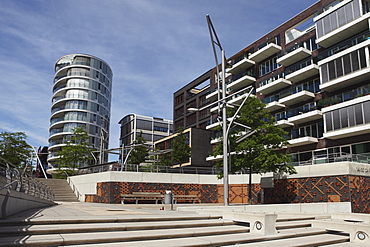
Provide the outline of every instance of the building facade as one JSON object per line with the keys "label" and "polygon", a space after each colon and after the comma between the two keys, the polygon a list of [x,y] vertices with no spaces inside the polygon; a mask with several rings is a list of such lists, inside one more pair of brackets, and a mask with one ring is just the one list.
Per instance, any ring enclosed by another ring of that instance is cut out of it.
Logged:
{"label": "building facade", "polygon": [[[231,67],[226,70],[227,95],[235,94],[229,98],[229,103],[241,103],[245,88],[251,85],[256,89],[254,95],[262,100],[267,108],[276,119],[276,124],[282,127],[288,133],[286,137],[290,144],[286,151],[292,155],[292,164],[299,165],[334,162],[346,159],[360,159],[366,163],[370,152],[370,16],[370,0],[347,0],[341,1],[321,0],[230,57],[226,60]],[[217,125],[218,107],[211,103],[217,101],[220,90],[215,79],[216,68],[213,68],[186,86],[174,93],[174,128],[195,126],[201,128],[212,129]],[[195,84],[205,81],[199,78],[209,79],[209,85],[204,89],[205,101],[195,100],[190,90]],[[202,108],[204,103],[210,107],[196,113],[188,112],[189,107]],[[220,133],[214,133],[214,140],[218,137]]]}
{"label": "building facade", "polygon": [[[212,132],[208,130],[197,128],[188,128],[183,131],[183,134],[186,135],[187,144],[189,145],[191,154],[188,161],[180,165],[173,165],[172,168],[183,167],[187,167],[191,166],[191,169],[187,170],[197,172],[202,172],[202,168],[209,168],[210,164],[206,160],[207,156],[212,152],[212,149],[210,143]],[[172,143],[174,139],[179,133],[176,133],[172,135],[159,140],[154,143],[154,147],[159,150],[172,149]],[[207,169],[204,171],[208,172],[211,171]]]}
{"label": "building facade", "polygon": [[142,133],[142,135],[146,141],[146,144],[152,147],[154,146],[154,142],[170,135],[173,133],[173,121],[165,119],[135,114],[129,114],[121,119],[119,122],[121,130],[120,135],[120,146],[130,146],[136,139],[138,134]]}
{"label": "building facade", "polygon": [[[82,127],[86,130],[89,136],[89,145],[99,151],[108,149],[109,137],[110,116],[112,81],[112,71],[108,64],[99,58],[90,55],[80,54],[65,55],[56,61],[55,70],[52,101],[50,123],[49,134],[49,153],[48,163],[54,166],[59,165],[55,162],[57,153],[65,143],[73,128]],[[101,152],[97,152],[94,156],[98,163],[102,163],[106,162],[108,157]]]}

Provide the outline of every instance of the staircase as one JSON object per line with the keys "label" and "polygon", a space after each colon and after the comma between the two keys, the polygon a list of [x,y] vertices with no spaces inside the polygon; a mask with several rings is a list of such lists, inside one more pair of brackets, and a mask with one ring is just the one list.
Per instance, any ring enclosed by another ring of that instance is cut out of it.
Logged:
{"label": "staircase", "polygon": [[349,242],[348,235],[330,233],[324,230],[311,227],[312,217],[286,218],[279,218],[277,222],[278,234],[269,236],[250,234],[248,225],[241,225],[229,220],[221,219],[221,216],[214,216],[182,214],[173,214],[169,213],[158,215],[129,215],[103,218],[97,216],[91,217],[57,218],[46,220],[34,218],[26,221],[14,219],[0,222],[0,246],[26,245],[33,246],[117,246],[144,247],[169,246],[173,247],[198,246],[236,246],[241,247],[246,246],[250,247],[257,246],[330,246],[334,244]]}
{"label": "staircase", "polygon": [[74,202],[78,202],[78,200],[76,196],[66,180],[64,179],[52,179],[38,178],[37,180],[45,184],[50,187],[53,190],[54,194],[54,201],[61,201]]}

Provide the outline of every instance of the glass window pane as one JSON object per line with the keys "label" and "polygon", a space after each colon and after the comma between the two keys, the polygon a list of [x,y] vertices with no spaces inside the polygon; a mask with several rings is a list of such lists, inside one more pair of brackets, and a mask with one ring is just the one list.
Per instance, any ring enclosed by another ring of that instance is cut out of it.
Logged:
{"label": "glass window pane", "polygon": [[329,76],[329,80],[332,80],[336,78],[335,68],[334,61],[332,61],[328,63]]}
{"label": "glass window pane", "polygon": [[358,70],[359,70],[359,62],[358,51],[355,51],[351,53],[352,67],[352,72]]}
{"label": "glass window pane", "polygon": [[340,109],[341,124],[341,128],[345,128],[348,127],[348,119],[347,108],[343,108],[345,109]]}
{"label": "glass window pane", "polygon": [[366,101],[368,102],[363,103],[364,113],[365,113],[364,115],[365,119],[365,123],[370,123],[370,101]]}
{"label": "glass window pane", "polygon": [[334,130],[340,129],[340,119],[339,110],[335,110],[334,112],[333,110],[333,118],[334,126]]}
{"label": "glass window pane", "polygon": [[355,105],[355,113],[356,121],[356,125],[363,124],[363,119],[362,104],[359,104]]}
{"label": "glass window pane", "polygon": [[349,126],[351,127],[355,126],[355,118],[354,113],[355,115],[354,106],[350,106],[349,108],[348,106],[348,112]]}
{"label": "glass window pane", "polygon": [[331,26],[332,30],[333,30],[337,28],[338,28],[338,22],[336,13],[332,13],[334,14],[330,14],[331,24]]}
{"label": "glass window pane", "polygon": [[325,65],[321,66],[321,74],[320,72],[321,76],[321,80],[323,84],[324,83],[328,81],[329,80],[328,77],[328,69],[327,64],[323,64]]}
{"label": "glass window pane", "polygon": [[343,69],[342,62],[342,58],[339,58],[335,60],[335,64],[337,77],[339,77],[343,75]]}
{"label": "glass window pane", "polygon": [[344,6],[346,14],[346,19],[347,23],[353,20],[353,17],[352,4],[350,3],[348,4],[345,6]]}
{"label": "glass window pane", "polygon": [[344,8],[343,7],[339,9],[338,8],[337,14],[337,19],[338,17],[339,26],[338,24],[339,27],[344,25],[345,23],[346,25],[346,20]]}
{"label": "glass window pane", "polygon": [[333,130],[332,121],[332,116],[331,112],[325,114],[325,119],[326,131],[330,131]]}
{"label": "glass window pane", "polygon": [[361,69],[367,66],[366,61],[366,59],[365,48],[363,48],[359,50],[360,58],[360,67]]}
{"label": "glass window pane", "polygon": [[344,56],[343,57],[344,69],[344,73],[345,75],[351,73],[352,69],[351,71],[351,64],[350,55],[348,54]]}
{"label": "glass window pane", "polygon": [[323,18],[323,22],[325,31],[325,33],[328,33],[332,31],[332,29],[330,23],[330,16],[327,16]]}

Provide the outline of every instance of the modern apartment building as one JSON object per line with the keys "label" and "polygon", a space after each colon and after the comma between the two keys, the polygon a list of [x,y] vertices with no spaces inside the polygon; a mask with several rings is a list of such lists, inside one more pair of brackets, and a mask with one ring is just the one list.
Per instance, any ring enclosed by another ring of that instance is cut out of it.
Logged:
{"label": "modern apartment building", "polygon": [[119,124],[121,125],[120,140],[120,146],[128,146],[132,144],[136,139],[138,134],[142,131],[142,135],[146,141],[146,145],[153,146],[155,141],[159,140],[172,134],[173,132],[173,121],[165,119],[135,114],[130,114],[120,119]]}
{"label": "modern apartment building", "polygon": [[[48,162],[54,166],[58,165],[55,161],[57,153],[65,143],[73,128],[81,126],[85,128],[90,138],[89,145],[98,151],[108,149],[109,137],[110,114],[112,81],[112,71],[108,64],[99,58],[90,55],[80,54],[72,54],[64,56],[57,60],[55,67],[55,71],[50,121],[49,154]],[[103,163],[107,161],[107,155],[102,153],[96,152],[95,157],[99,163]]]}
{"label": "modern apartment building", "polygon": [[[187,144],[189,145],[191,154],[188,162],[181,164],[181,167],[185,167],[189,168],[190,165],[192,170],[193,171],[197,172],[201,171],[201,168],[209,167],[211,165],[207,162],[206,157],[213,151],[210,145],[211,136],[212,132],[208,130],[197,128],[188,128],[183,131],[183,134],[186,135]],[[159,140],[154,143],[155,149],[161,150],[172,149],[172,143],[174,139],[179,134],[177,133],[174,134]],[[180,165],[177,164],[172,166],[172,168],[180,167]],[[209,172],[211,170],[205,170]]]}
{"label": "modern apartment building", "polygon": [[[298,165],[333,162],[356,156],[366,160],[370,153],[370,14],[370,0],[346,0],[342,1],[322,0],[317,2],[226,60],[231,67],[226,70],[227,95],[239,92],[229,99],[229,103],[240,103],[243,98],[243,90],[252,85],[255,89],[254,95],[266,103],[266,108],[275,116],[277,124],[286,130],[289,144],[286,151],[292,154],[294,164]],[[174,125],[176,130],[179,126],[212,129],[217,125],[217,106],[213,105],[221,91],[215,80],[216,69],[214,68],[174,93]],[[201,108],[207,105],[211,106],[199,112],[193,113],[186,110],[191,107]],[[210,82],[198,91],[192,90],[205,82]],[[214,133],[215,140],[219,133]]]}

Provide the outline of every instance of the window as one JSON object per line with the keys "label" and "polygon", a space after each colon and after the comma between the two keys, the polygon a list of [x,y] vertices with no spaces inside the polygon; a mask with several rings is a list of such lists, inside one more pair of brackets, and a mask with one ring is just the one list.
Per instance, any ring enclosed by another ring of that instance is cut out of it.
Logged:
{"label": "window", "polygon": [[180,104],[184,102],[184,94],[182,94],[180,95],[175,97],[175,106]]}
{"label": "window", "polygon": [[361,16],[359,2],[358,0],[354,1],[352,1],[341,7],[335,11],[327,15],[321,19],[316,22],[317,31],[318,37],[316,38],[319,38],[328,33],[348,23],[357,18]]}
{"label": "window", "polygon": [[365,49],[364,47],[345,55],[344,56],[331,61],[325,64],[321,67],[322,83],[326,83],[327,82],[335,79],[341,76],[349,74],[359,70],[367,66],[366,59]]}
{"label": "window", "polygon": [[262,76],[276,69],[281,66],[278,64],[277,63],[277,57],[274,57],[264,62],[259,65],[259,76]]}
{"label": "window", "polygon": [[332,111],[325,114],[325,123],[327,132],[334,130],[338,130],[344,128],[358,126],[366,123],[370,123],[370,118],[368,113],[370,109],[370,101],[358,104]]}

